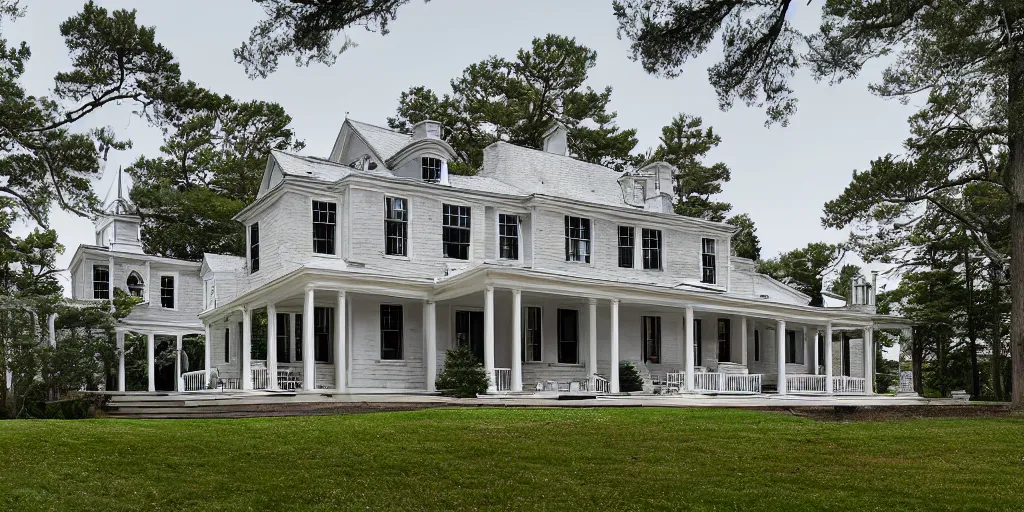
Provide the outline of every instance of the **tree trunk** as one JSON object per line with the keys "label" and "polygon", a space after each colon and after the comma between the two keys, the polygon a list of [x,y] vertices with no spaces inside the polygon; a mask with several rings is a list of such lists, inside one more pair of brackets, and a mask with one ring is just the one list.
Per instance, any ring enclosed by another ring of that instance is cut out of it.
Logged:
{"label": "tree trunk", "polygon": [[[1010,42],[1010,49],[1008,89],[1008,132],[1009,164],[1007,181],[1011,202],[1011,244],[1010,283],[1011,305],[1010,354],[1012,366],[1011,393],[1012,408],[1024,409],[1024,51],[1017,49],[1024,44],[1024,37],[1014,36]],[[1010,26],[1015,26],[1020,20],[1022,9],[1016,8],[1010,10],[1009,17]]]}
{"label": "tree trunk", "polygon": [[972,272],[970,251],[965,248],[964,253],[964,263],[965,281],[967,288],[967,303],[966,308],[969,345],[971,364],[971,377],[972,387],[971,394],[974,396],[980,396],[981,392],[981,384],[980,373],[978,365],[977,334],[974,312],[974,277]]}
{"label": "tree trunk", "polygon": [[922,373],[923,367],[923,338],[922,327],[916,326],[912,328],[913,330],[911,348],[911,356],[913,379],[913,387],[915,392],[920,395],[924,394],[923,385],[923,377]]}
{"label": "tree trunk", "polygon": [[990,270],[990,274],[992,293],[992,337],[991,341],[992,361],[992,383],[993,393],[997,400],[1002,400],[1004,397],[1002,382],[1001,360],[1002,356],[1001,338],[1002,332],[1002,318],[1000,313],[1001,307],[1000,282],[1000,277],[1001,270],[998,265],[993,264]]}
{"label": "tree trunk", "polygon": [[937,361],[939,380],[938,378],[940,396],[944,397],[948,396],[947,375],[946,349],[947,341],[946,333],[943,332],[936,337]]}

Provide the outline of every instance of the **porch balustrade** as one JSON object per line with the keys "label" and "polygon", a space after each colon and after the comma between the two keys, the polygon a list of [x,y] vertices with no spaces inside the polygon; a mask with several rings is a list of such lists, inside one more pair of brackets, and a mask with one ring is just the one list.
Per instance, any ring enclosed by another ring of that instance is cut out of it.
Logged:
{"label": "porch balustrade", "polygon": [[269,373],[268,368],[264,365],[254,365],[250,370],[253,389],[258,390],[267,389],[269,384]]}
{"label": "porch balustrade", "polygon": [[786,389],[791,393],[814,394],[826,394],[826,381],[827,377],[824,375],[790,375],[786,377]]}
{"label": "porch balustrade", "polygon": [[496,391],[501,392],[507,392],[511,390],[512,370],[509,368],[495,368],[493,377]]}
{"label": "porch balustrade", "polygon": [[756,394],[761,392],[761,374],[742,374],[720,373],[694,373],[694,391],[698,393],[724,393],[747,394]]}
{"label": "porch balustrade", "polygon": [[206,370],[199,370],[195,371],[186,372],[181,375],[181,389],[184,391],[199,391],[207,388],[206,383]]}
{"label": "porch balustrade", "polygon": [[833,376],[833,394],[863,394],[865,391],[865,378],[839,376]]}

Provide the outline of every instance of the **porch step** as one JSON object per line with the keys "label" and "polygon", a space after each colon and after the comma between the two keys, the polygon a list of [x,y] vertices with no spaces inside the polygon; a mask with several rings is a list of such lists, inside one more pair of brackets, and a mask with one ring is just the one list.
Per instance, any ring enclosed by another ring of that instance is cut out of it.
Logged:
{"label": "porch step", "polygon": [[326,402],[318,400],[284,401],[280,399],[269,401],[256,397],[227,400],[159,400],[149,401],[133,400],[125,402],[113,399],[108,405],[107,416],[119,418],[148,419],[190,419],[233,418],[343,414],[416,409],[441,406],[447,404],[424,402]]}

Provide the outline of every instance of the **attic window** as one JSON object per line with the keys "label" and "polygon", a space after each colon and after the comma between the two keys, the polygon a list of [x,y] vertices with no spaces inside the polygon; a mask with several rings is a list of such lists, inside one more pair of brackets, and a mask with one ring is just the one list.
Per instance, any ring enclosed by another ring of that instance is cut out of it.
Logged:
{"label": "attic window", "polygon": [[421,170],[422,180],[428,182],[439,182],[441,178],[442,161],[440,159],[431,157],[421,157]]}

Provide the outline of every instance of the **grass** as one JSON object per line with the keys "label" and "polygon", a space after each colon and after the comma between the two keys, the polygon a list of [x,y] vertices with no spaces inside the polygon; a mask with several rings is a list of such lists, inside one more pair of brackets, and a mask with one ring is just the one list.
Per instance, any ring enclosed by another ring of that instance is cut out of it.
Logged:
{"label": "grass", "polygon": [[703,509],[788,510],[811,509],[934,509],[983,510],[1024,508],[1024,420],[1017,418],[907,420],[845,423],[813,421],[778,413],[704,409],[442,409],[344,416],[218,420],[170,420],[0,421],[0,510],[63,509],[104,510],[349,509]]}

